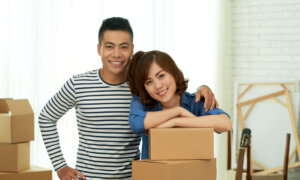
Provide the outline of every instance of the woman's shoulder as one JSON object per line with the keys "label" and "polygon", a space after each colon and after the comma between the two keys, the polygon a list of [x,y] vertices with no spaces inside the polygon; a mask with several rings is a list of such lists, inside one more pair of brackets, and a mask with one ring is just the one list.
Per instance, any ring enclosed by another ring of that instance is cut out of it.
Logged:
{"label": "woman's shoulder", "polygon": [[[191,93],[186,91],[182,96],[182,98],[181,98],[183,102],[185,102],[190,103],[195,102],[196,98],[196,94],[195,93]],[[203,103],[204,101],[204,100],[202,97],[201,100],[199,102]]]}

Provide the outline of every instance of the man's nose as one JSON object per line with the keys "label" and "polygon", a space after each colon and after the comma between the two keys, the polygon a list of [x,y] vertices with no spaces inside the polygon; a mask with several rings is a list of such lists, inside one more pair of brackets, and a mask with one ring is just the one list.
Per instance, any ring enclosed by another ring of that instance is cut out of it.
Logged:
{"label": "man's nose", "polygon": [[114,48],[113,53],[114,58],[115,57],[119,57],[120,55],[120,49],[118,48]]}

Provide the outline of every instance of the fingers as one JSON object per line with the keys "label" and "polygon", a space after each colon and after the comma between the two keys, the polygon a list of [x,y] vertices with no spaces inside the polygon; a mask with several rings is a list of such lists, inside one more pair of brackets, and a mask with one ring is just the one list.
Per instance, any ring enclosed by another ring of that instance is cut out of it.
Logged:
{"label": "fingers", "polygon": [[79,180],[78,177],[78,176],[82,178],[82,179],[86,179],[84,175],[79,171],[67,166],[64,167],[57,171],[57,173],[60,179],[63,180]]}
{"label": "fingers", "polygon": [[212,100],[211,100],[207,98],[206,100],[205,98],[204,104],[205,112],[207,112],[211,106]]}
{"label": "fingers", "polygon": [[82,175],[84,174],[79,171],[75,170],[77,176],[78,174],[82,179],[86,179],[84,175]]}
{"label": "fingers", "polygon": [[215,96],[213,96],[210,106],[207,106],[210,108],[207,110],[210,110],[214,108],[216,103],[216,101],[214,97]]}
{"label": "fingers", "polygon": [[201,97],[201,94],[198,90],[196,93],[196,97],[195,101],[196,103],[200,101]]}

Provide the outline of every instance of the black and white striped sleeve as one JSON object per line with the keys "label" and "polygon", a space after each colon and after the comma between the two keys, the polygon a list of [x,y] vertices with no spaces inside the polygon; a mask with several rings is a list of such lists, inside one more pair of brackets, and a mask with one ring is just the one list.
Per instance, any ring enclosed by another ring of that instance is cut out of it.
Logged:
{"label": "black and white striped sleeve", "polygon": [[70,109],[75,106],[76,99],[75,95],[75,91],[73,82],[73,78],[70,78],[62,87],[46,104],[43,108],[39,116],[39,125],[43,140],[53,166],[56,171],[67,165],[62,153],[60,145],[59,137],[56,124],[59,119]]}

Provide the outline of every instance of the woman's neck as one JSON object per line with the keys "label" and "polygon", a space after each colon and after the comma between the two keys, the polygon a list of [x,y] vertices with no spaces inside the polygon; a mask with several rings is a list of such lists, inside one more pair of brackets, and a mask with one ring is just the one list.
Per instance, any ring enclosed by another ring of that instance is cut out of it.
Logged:
{"label": "woman's neck", "polygon": [[181,98],[182,97],[178,95],[174,95],[174,97],[169,101],[165,103],[161,103],[162,109],[165,110],[163,109],[168,109],[180,106]]}

